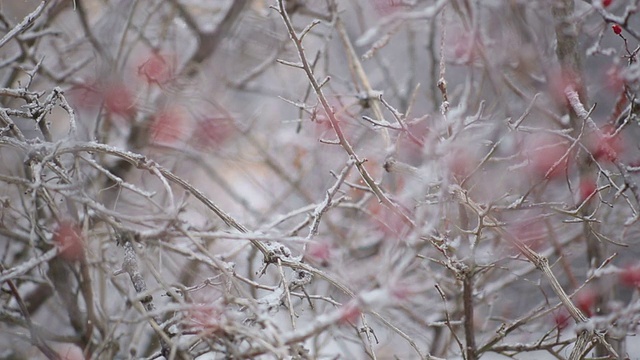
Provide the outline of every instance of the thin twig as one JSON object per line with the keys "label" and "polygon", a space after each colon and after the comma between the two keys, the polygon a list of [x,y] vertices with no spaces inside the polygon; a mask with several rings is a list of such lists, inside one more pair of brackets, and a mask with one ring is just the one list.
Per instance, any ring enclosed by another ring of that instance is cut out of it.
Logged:
{"label": "thin twig", "polygon": [[30,27],[35,21],[42,13],[50,0],[43,0],[40,4],[35,10],[26,16],[20,23],[15,26],[0,39],[0,48],[13,38]]}
{"label": "thin twig", "polygon": [[415,227],[413,222],[401,209],[388,198],[363,165],[364,163],[356,153],[344,134],[338,120],[335,115],[324,94],[322,89],[318,83],[308,61],[302,44],[292,24],[284,5],[283,0],[279,0],[277,9],[287,28],[291,39],[296,46],[297,52],[307,77],[313,88],[338,138],[339,143],[347,153],[347,154],[355,159],[355,164],[364,181],[371,189],[377,197],[380,202],[397,214],[410,226]]}

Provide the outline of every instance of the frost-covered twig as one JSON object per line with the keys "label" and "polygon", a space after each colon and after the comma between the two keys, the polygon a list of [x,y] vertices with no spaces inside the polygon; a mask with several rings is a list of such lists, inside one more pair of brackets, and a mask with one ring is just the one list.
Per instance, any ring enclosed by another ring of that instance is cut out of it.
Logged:
{"label": "frost-covered twig", "polygon": [[318,228],[322,217],[325,212],[330,208],[332,204],[332,200],[335,196],[339,188],[345,180],[350,170],[355,164],[355,159],[352,157],[350,157],[346,165],[340,173],[337,180],[333,186],[327,190],[325,198],[322,202],[317,205],[312,214],[313,220],[309,233],[307,237],[309,239],[313,238],[318,232]]}
{"label": "frost-covered twig", "polygon": [[373,192],[381,203],[402,217],[403,221],[412,226],[416,226],[413,222],[397,205],[393,203],[379,186],[364,166],[364,163],[356,153],[354,149],[345,135],[340,124],[326,98],[323,91],[316,78],[307,58],[304,48],[300,39],[294,28],[290,18],[285,8],[283,0],[279,0],[277,10],[284,22],[292,41],[296,47],[298,56],[301,62],[302,67],[318,98],[338,138],[339,143],[349,156],[355,159],[355,164],[364,181]]}
{"label": "frost-covered twig", "polygon": [[47,5],[51,1],[46,0],[45,1],[41,1],[40,5],[33,11],[26,16],[20,23],[15,26],[3,36],[0,40],[0,48],[13,38],[30,27],[42,13]]}
{"label": "frost-covered twig", "polygon": [[[125,272],[129,277],[137,294],[146,294],[140,301],[146,311],[150,313],[154,312],[155,308],[152,295],[148,294],[146,282],[138,267],[138,261],[133,242],[134,241],[134,235],[130,233],[126,234],[122,234],[118,241],[121,242],[124,249],[124,258],[122,268],[113,274],[118,275]],[[158,315],[151,320],[156,323],[151,325],[159,336],[159,340],[162,348],[161,352],[163,356],[168,357],[172,350],[169,339],[166,333],[157,326],[162,323],[162,319]]]}

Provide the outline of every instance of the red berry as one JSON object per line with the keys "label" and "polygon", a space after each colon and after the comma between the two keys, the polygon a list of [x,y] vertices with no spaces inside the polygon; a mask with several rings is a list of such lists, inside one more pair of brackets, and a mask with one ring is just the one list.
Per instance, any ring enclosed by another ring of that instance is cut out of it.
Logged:
{"label": "red berry", "polygon": [[589,288],[585,288],[576,295],[575,301],[576,305],[587,317],[591,317],[593,315],[593,311],[597,298],[597,294],[594,290]]}
{"label": "red berry", "polygon": [[640,287],[640,266],[636,265],[632,265],[624,268],[619,274],[619,282],[624,286],[632,288],[635,287]]}
{"label": "red berry", "polygon": [[612,3],[612,0],[602,0],[602,6],[606,8],[607,7]]}
{"label": "red berry", "polygon": [[108,85],[104,91],[104,101],[106,109],[110,112],[121,116],[130,115],[133,113],[135,105],[135,99],[131,90],[123,83],[114,83]]}
{"label": "red berry", "polygon": [[232,136],[234,131],[233,120],[222,118],[210,117],[212,118],[204,118],[197,120],[194,136],[195,136],[195,140],[200,146],[210,148],[218,148],[228,139]]}
{"label": "red berry", "polygon": [[95,80],[87,80],[80,83],[72,86],[68,91],[71,99],[72,105],[81,109],[94,109],[98,107],[101,103],[102,99],[100,91],[97,85]]}
{"label": "red berry", "polygon": [[409,299],[413,293],[411,287],[406,285],[406,284],[399,283],[397,284],[392,284],[389,289],[390,294],[391,294],[393,299],[397,301],[404,301]]}
{"label": "red berry", "polygon": [[622,138],[616,134],[616,129],[609,125],[607,125],[591,134],[589,139],[590,143],[589,145],[592,154],[595,160],[613,162],[617,161],[624,150],[624,146]]}
{"label": "red berry", "polygon": [[188,309],[187,326],[188,330],[201,331],[214,331],[218,329],[222,315],[220,310],[212,305],[198,304],[194,304]]}
{"label": "red berry", "polygon": [[622,31],[622,30],[621,26],[617,24],[613,24],[612,27],[613,32],[618,35],[620,35]]}
{"label": "red berry", "polygon": [[374,0],[373,3],[374,8],[378,14],[383,15],[388,15],[393,13],[399,10],[402,5],[401,1],[395,0]]}
{"label": "red berry", "polygon": [[544,177],[548,179],[557,178],[566,172],[568,167],[569,152],[570,150],[569,146],[565,141],[553,138],[543,134],[534,134],[528,140],[523,150],[524,154],[528,159],[528,169],[531,174],[537,177]]}
{"label": "red berry", "polygon": [[565,312],[564,311],[561,311],[554,313],[554,321],[559,330],[563,330],[565,328],[569,325],[570,316]]}
{"label": "red berry", "polygon": [[173,77],[170,59],[159,54],[151,54],[145,59],[143,59],[137,69],[138,75],[140,78],[150,84],[157,84],[161,85],[167,82]]}
{"label": "red berry", "polygon": [[53,241],[60,250],[60,257],[67,261],[74,261],[84,259],[84,241],[81,234],[81,230],[75,223],[65,220],[58,224],[58,226],[53,235]]}
{"label": "red berry", "polygon": [[604,75],[605,76],[604,80],[605,84],[609,90],[616,91],[622,91],[625,84],[625,80],[620,67],[613,64],[609,69],[607,69]]}
{"label": "red berry", "polygon": [[449,152],[445,157],[446,164],[450,171],[453,176],[459,179],[462,179],[470,174],[474,167],[472,155],[468,149],[464,148],[456,148]]}
{"label": "red berry", "polygon": [[341,311],[340,317],[337,321],[341,324],[346,324],[353,323],[357,321],[361,314],[361,310],[356,301],[353,300],[348,303],[342,306]]}
{"label": "red berry", "polygon": [[589,198],[594,194],[595,194],[597,190],[597,186],[596,182],[590,179],[583,179],[580,183],[579,192],[580,198],[580,202],[583,202]]}
{"label": "red berry", "polygon": [[523,218],[514,223],[511,229],[512,233],[521,241],[534,250],[539,249],[546,244],[546,240],[548,237],[547,229],[544,223],[539,219],[535,217],[530,218]]}
{"label": "red berry", "polygon": [[156,114],[153,122],[151,126],[151,136],[154,142],[165,144],[174,144],[182,139],[187,125],[187,120],[184,115],[186,110],[181,107],[170,107]]}
{"label": "red berry", "polygon": [[305,257],[308,257],[313,260],[318,262],[322,266],[328,266],[330,263],[332,252],[331,245],[325,242],[311,242],[307,248],[306,252]]}

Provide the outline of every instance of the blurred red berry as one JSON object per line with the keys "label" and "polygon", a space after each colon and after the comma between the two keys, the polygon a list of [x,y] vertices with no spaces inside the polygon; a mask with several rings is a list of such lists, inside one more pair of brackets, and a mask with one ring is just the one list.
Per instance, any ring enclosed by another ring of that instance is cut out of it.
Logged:
{"label": "blurred red berry", "polygon": [[390,294],[392,295],[393,299],[401,301],[405,301],[409,299],[413,293],[413,291],[411,287],[406,285],[406,284],[401,283],[397,283],[390,286]]}
{"label": "blurred red berry", "polygon": [[138,67],[138,76],[143,80],[150,84],[163,84],[170,80],[172,76],[171,65],[167,57],[154,53],[144,59]]}
{"label": "blurred red berry", "polygon": [[67,92],[69,96],[70,100],[72,106],[82,109],[94,109],[100,106],[102,99],[102,94],[97,88],[95,81],[90,80],[83,83],[76,84],[71,87]]}
{"label": "blurred red berry", "polygon": [[383,15],[388,15],[393,13],[400,9],[403,4],[401,0],[373,0],[373,4],[375,9],[378,14]]}
{"label": "blurred red berry", "polygon": [[562,330],[568,326],[570,317],[569,316],[566,312],[562,311],[557,311],[559,312],[554,313],[554,321],[559,330]]}
{"label": "blurred red berry", "polygon": [[355,300],[353,300],[342,306],[341,311],[341,315],[338,321],[341,325],[355,323],[361,315],[361,311],[360,308]]}
{"label": "blurred red berry", "polygon": [[576,305],[587,317],[591,317],[593,314],[593,312],[597,298],[597,293],[593,289],[589,288],[584,288],[576,295],[575,300]]}
{"label": "blurred red berry", "polygon": [[622,31],[622,30],[621,26],[617,24],[613,24],[612,27],[613,32],[617,35],[620,35]]}
{"label": "blurred red berry", "polygon": [[115,83],[107,86],[104,92],[104,103],[107,110],[111,113],[124,116],[129,115],[134,111],[135,101],[134,96],[130,89],[124,83]]}
{"label": "blurred red berry", "polygon": [[564,140],[548,135],[539,134],[531,137],[526,145],[525,152],[529,162],[528,167],[531,174],[537,177],[544,177],[548,179],[555,178],[564,174],[568,166],[568,156],[569,146]]}
{"label": "blurred red berry", "polygon": [[579,200],[581,203],[585,201],[591,197],[592,195],[596,193],[597,189],[597,185],[595,181],[591,179],[584,179],[580,181],[579,190]]}
{"label": "blurred red berry", "polygon": [[474,169],[474,159],[469,149],[463,148],[457,148],[445,155],[446,165],[450,171],[453,176],[458,179],[462,179],[470,175],[472,170]]}
{"label": "blurred red berry", "polygon": [[620,67],[616,65],[613,65],[607,69],[604,77],[604,81],[608,89],[613,91],[617,91],[622,90],[625,84],[625,81]]}
{"label": "blurred red berry", "polygon": [[373,216],[372,221],[374,220],[375,228],[390,237],[395,238],[405,233],[409,229],[408,224],[406,224],[402,216],[396,212],[377,202],[373,201],[369,203],[368,209]]}
{"label": "blurred red berry", "polygon": [[331,247],[329,243],[323,242],[313,242],[308,245],[306,251],[305,256],[317,262],[323,266],[329,266],[329,261],[331,257]]}
{"label": "blurred red berry", "polygon": [[184,115],[185,111],[179,107],[173,107],[157,113],[151,126],[151,137],[154,142],[166,144],[174,144],[180,140],[181,140],[185,132],[185,128],[187,125],[186,119]]}
{"label": "blurred red berry", "polygon": [[534,216],[536,217],[520,219],[511,226],[511,231],[515,237],[526,244],[526,245],[535,250],[541,249],[544,245],[548,244],[548,231],[547,227],[540,217]]}
{"label": "blurred red berry", "polygon": [[59,343],[55,343],[52,347],[59,357],[56,358],[63,360],[86,360],[86,359],[81,348],[76,345],[72,344]]}
{"label": "blurred red berry", "polygon": [[218,148],[227,140],[231,137],[235,129],[232,119],[210,117],[212,118],[205,118],[198,120],[194,130],[195,132],[194,136],[198,145],[208,148]]}
{"label": "blurred red berry", "polygon": [[217,307],[211,305],[199,304],[194,304],[188,311],[186,328],[193,331],[214,331],[218,329],[220,325],[221,313]]}
{"label": "blurred red berry", "polygon": [[617,161],[621,152],[623,151],[624,147],[620,136],[615,135],[615,129],[610,126],[604,126],[603,128],[593,133],[590,140],[591,144],[591,152],[595,160],[600,161],[600,160],[612,162]]}
{"label": "blurred red berry", "polygon": [[430,131],[427,121],[422,121],[417,123],[407,124],[407,128],[412,137],[407,136],[403,136],[400,138],[399,149],[398,149],[401,154],[417,161],[422,158],[422,149]]}
{"label": "blurred red berry", "polygon": [[483,45],[478,39],[479,38],[470,33],[466,32],[459,32],[461,33],[454,34],[448,42],[450,45],[446,51],[445,55],[447,59],[457,63],[472,64],[476,62],[481,57]]}
{"label": "blurred red berry", "polygon": [[84,242],[81,234],[81,230],[77,225],[70,221],[61,221],[53,235],[53,241],[60,250],[60,257],[68,261],[76,261],[82,259],[84,256]]}
{"label": "blurred red berry", "polygon": [[628,266],[623,269],[619,274],[619,281],[621,285],[634,288],[640,287],[640,265],[636,265]]}
{"label": "blurred red berry", "polygon": [[560,105],[565,106],[569,106],[569,102],[567,98],[566,91],[569,88],[576,91],[580,94],[583,88],[581,76],[571,69],[561,68],[550,71],[549,91],[554,99]]}
{"label": "blurred red berry", "polygon": [[[324,137],[328,134],[334,135],[334,131],[329,117],[323,108],[317,107],[312,115],[311,119],[315,124],[315,131],[320,137]],[[338,103],[334,101],[330,101],[330,106],[332,113],[343,131],[345,130],[342,126],[344,122],[342,106]]]}
{"label": "blurred red berry", "polygon": [[607,8],[610,4],[611,6],[612,0],[602,0],[602,6],[606,8],[606,6]]}

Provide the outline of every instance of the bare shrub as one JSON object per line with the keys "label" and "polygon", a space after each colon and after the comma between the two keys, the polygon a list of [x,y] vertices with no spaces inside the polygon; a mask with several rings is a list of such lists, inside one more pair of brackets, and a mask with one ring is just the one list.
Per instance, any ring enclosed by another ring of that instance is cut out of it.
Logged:
{"label": "bare shrub", "polygon": [[361,0],[349,1],[48,0],[0,2],[0,300],[0,358],[101,359],[118,358],[223,359],[370,359],[631,358],[640,350],[632,339],[640,319],[638,246],[640,153],[637,146],[640,86],[638,1]]}

